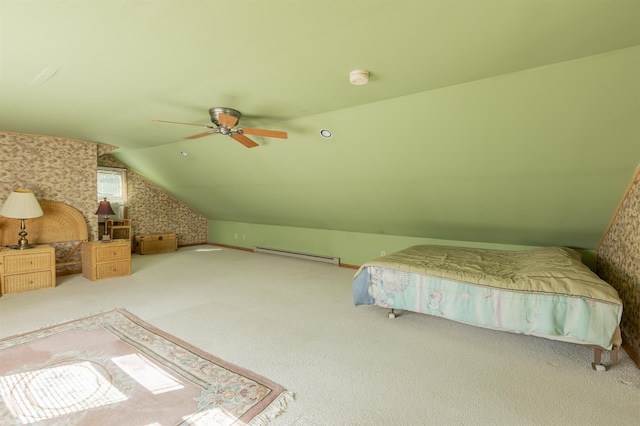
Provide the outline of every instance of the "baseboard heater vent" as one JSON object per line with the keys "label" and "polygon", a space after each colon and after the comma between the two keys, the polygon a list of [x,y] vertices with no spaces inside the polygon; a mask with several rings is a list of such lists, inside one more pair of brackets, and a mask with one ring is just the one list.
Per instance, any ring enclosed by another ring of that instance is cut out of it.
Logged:
{"label": "baseboard heater vent", "polygon": [[288,251],[277,249],[262,247],[254,247],[252,251],[256,252],[277,255],[285,256],[314,261],[325,263],[333,264],[339,266],[340,264],[340,258],[318,255],[298,252]]}

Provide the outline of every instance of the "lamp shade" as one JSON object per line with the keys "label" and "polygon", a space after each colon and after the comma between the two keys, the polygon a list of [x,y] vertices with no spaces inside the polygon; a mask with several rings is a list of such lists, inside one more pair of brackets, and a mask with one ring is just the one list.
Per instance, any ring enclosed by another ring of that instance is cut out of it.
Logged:
{"label": "lamp shade", "polygon": [[24,219],[33,218],[43,216],[43,211],[40,205],[32,191],[27,189],[16,189],[8,197],[0,211],[0,215],[11,218]]}
{"label": "lamp shade", "polygon": [[99,215],[106,216],[115,215],[115,213],[112,208],[110,204],[105,197],[104,200],[100,202],[97,212],[94,214]]}

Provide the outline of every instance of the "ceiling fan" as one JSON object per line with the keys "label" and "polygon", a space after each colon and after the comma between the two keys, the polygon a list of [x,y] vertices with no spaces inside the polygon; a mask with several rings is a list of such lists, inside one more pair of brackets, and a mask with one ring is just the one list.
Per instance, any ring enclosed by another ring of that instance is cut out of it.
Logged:
{"label": "ceiling fan", "polygon": [[241,117],[241,113],[234,109],[223,107],[215,107],[208,110],[214,125],[204,125],[178,122],[161,120],[152,120],[156,122],[187,125],[209,128],[207,131],[186,137],[183,139],[195,139],[213,134],[218,134],[227,135],[239,142],[249,149],[259,145],[244,134],[271,137],[285,139],[288,137],[286,132],[280,131],[241,127],[235,127]]}

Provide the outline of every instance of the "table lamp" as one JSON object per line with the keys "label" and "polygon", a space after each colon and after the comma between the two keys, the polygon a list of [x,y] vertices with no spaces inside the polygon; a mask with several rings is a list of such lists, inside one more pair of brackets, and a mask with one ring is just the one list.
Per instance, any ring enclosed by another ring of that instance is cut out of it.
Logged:
{"label": "table lamp", "polygon": [[11,246],[11,248],[20,249],[27,249],[35,246],[29,244],[26,237],[27,233],[25,229],[25,219],[34,218],[43,216],[43,211],[38,201],[32,191],[27,189],[16,189],[8,197],[0,211],[0,215],[7,217],[21,220],[21,225],[19,234],[20,238],[17,246]]}
{"label": "table lamp", "polygon": [[106,197],[105,196],[104,200],[99,203],[98,209],[95,214],[104,216],[104,232],[102,238],[102,242],[110,242],[111,240],[108,230],[108,221],[109,223],[108,215],[116,215],[112,208]]}

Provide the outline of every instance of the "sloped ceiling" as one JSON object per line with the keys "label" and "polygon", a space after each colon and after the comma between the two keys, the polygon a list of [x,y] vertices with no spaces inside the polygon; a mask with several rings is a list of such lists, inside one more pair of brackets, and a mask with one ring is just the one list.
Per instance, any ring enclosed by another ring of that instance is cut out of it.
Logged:
{"label": "sloped ceiling", "polygon": [[[591,1],[314,1],[20,1],[0,0],[0,130],[57,136],[118,146],[112,155],[210,219],[407,236],[532,245],[560,245],[595,248],[640,160],[640,1],[595,0]],[[157,119],[207,125],[209,107],[231,107],[242,111],[241,125],[287,131],[288,140],[253,137],[261,146],[250,150],[221,134],[188,141],[182,138],[206,129],[153,122]],[[366,86],[349,85],[349,71],[364,68],[372,73]],[[332,139],[322,139],[318,133],[323,127],[334,131]]]}

